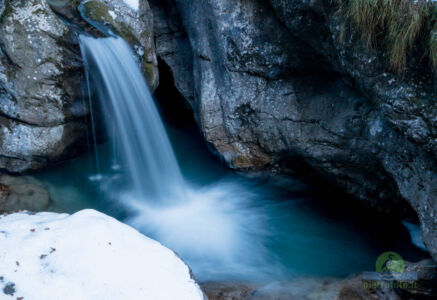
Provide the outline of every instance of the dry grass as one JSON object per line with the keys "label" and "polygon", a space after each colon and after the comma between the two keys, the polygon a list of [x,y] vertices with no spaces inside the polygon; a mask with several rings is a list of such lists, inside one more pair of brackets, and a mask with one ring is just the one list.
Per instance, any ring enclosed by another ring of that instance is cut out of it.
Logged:
{"label": "dry grass", "polygon": [[437,70],[437,33],[436,29],[437,15],[437,3],[430,0],[334,0],[339,4],[340,8],[339,12],[346,16],[347,20],[356,25],[361,31],[366,42],[369,47],[379,47],[387,52],[392,69],[398,73],[404,73],[408,61],[408,57],[411,53],[414,46],[424,42],[423,47],[429,56],[431,62],[434,69]]}
{"label": "dry grass", "polygon": [[[437,70],[437,20],[434,20],[434,25],[430,34],[429,49],[429,54],[430,58],[435,70]],[[437,19],[437,17],[434,18]]]}

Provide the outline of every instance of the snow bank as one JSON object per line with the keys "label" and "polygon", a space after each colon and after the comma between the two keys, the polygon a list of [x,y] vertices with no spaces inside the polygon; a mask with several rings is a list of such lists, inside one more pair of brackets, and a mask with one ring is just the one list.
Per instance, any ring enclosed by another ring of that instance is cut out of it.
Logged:
{"label": "snow bank", "polygon": [[130,299],[190,299],[203,299],[203,295],[199,287],[191,277],[189,269],[174,253],[157,242],[146,237],[127,225],[94,210],[83,210],[73,215],[49,213],[39,213],[35,215],[20,213],[0,217],[0,299],[46,300],[57,299],[67,300]]}

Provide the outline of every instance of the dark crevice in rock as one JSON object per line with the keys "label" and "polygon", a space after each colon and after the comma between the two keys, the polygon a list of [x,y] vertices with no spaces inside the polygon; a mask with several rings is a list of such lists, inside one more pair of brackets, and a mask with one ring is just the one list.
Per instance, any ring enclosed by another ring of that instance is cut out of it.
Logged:
{"label": "dark crevice in rock", "polygon": [[193,59],[193,51],[186,32],[182,24],[181,16],[178,10],[177,5],[174,0],[149,0],[154,17],[154,26],[155,40],[157,56],[169,66],[174,80],[174,85],[190,105],[195,112],[197,108],[194,99],[194,88]]}
{"label": "dark crevice in rock", "polygon": [[[48,128],[50,128],[64,124],[64,123],[53,124],[41,125],[37,123],[28,122],[12,116],[8,115],[7,116],[4,112],[0,111],[0,119],[3,118],[4,120],[16,122],[16,123],[25,125],[33,127]],[[0,121],[0,123],[3,123],[4,125],[4,121]]]}
{"label": "dark crevice in rock", "polygon": [[175,86],[173,75],[170,68],[164,60],[158,57],[158,62],[160,83],[155,92],[155,94],[161,114],[165,121],[183,128],[196,126],[195,124],[193,111],[191,107]]}
{"label": "dark crevice in rock", "polygon": [[5,47],[3,42],[0,41],[0,58],[4,57],[5,58],[8,65],[13,68],[20,68],[20,66],[18,64],[14,63],[10,56],[8,54],[6,50],[5,52]]}

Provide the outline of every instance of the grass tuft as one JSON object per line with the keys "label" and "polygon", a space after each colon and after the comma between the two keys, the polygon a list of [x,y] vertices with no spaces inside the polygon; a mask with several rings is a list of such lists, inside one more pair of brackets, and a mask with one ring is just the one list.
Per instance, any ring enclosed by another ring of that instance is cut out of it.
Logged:
{"label": "grass tuft", "polygon": [[423,41],[430,41],[424,43],[423,47],[428,54],[433,68],[437,71],[437,2],[430,0],[335,0],[340,6],[339,13],[345,16],[347,20],[354,24],[359,28],[368,47],[382,48],[388,55],[391,68],[399,74],[404,73],[408,62],[408,58],[412,51],[415,45],[419,45]]}

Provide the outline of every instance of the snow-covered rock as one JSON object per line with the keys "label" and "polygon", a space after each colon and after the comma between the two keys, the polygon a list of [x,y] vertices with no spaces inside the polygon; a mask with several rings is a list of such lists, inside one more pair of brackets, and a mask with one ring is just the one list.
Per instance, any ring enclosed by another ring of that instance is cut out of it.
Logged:
{"label": "snow-covered rock", "polygon": [[204,299],[203,293],[191,275],[188,267],[172,251],[128,226],[123,224],[112,218],[93,210],[84,210],[72,215],[51,213],[40,213],[33,215],[26,213],[18,213],[0,217],[0,299],[46,300],[57,299],[67,300],[130,299]]}

